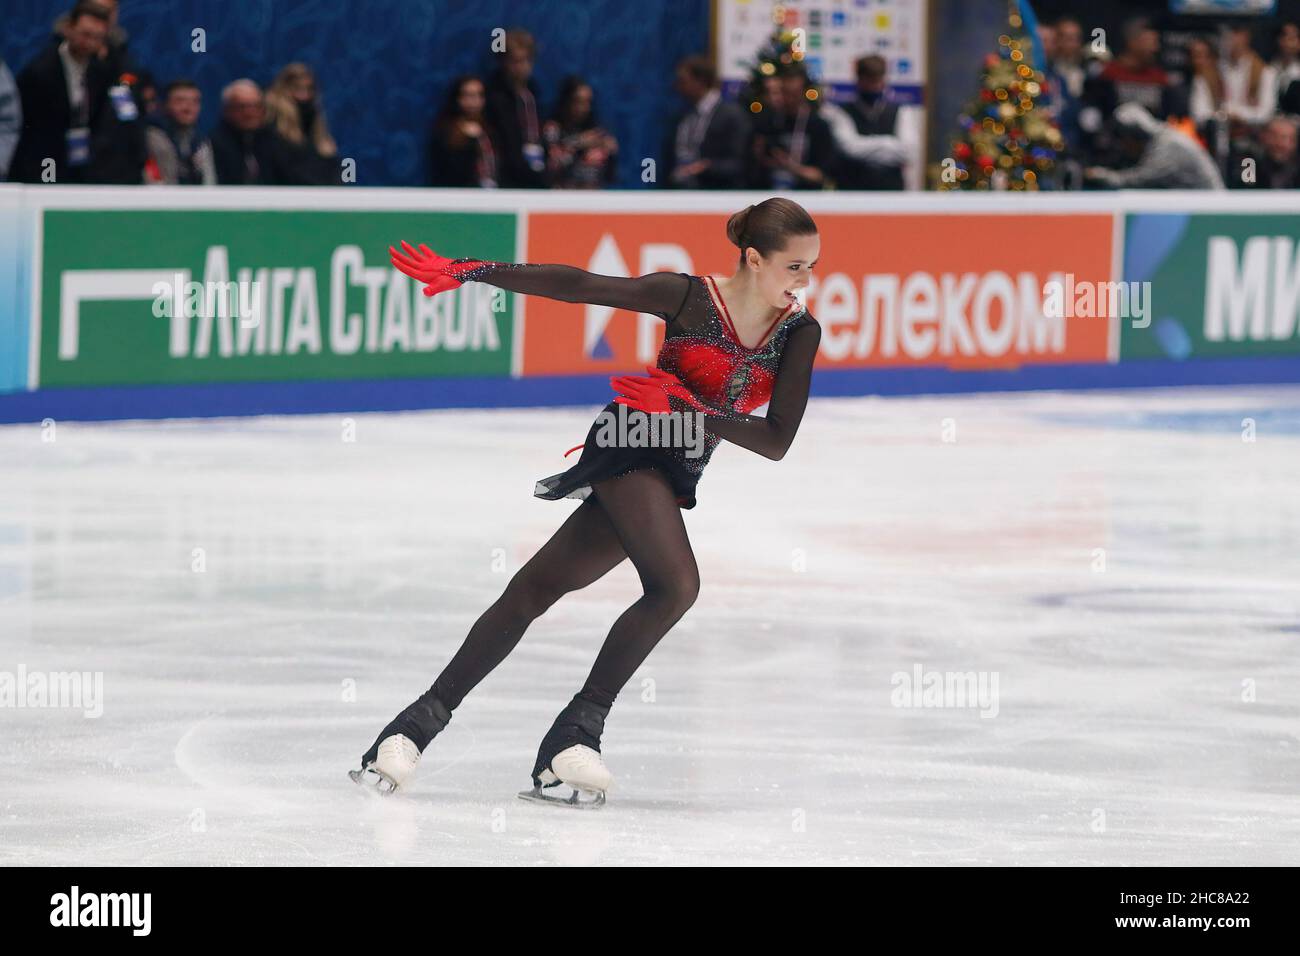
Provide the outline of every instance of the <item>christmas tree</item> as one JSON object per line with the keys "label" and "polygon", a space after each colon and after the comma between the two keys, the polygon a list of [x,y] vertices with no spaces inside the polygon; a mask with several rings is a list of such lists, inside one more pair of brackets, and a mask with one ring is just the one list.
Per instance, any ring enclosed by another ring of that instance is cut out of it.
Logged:
{"label": "christmas tree", "polygon": [[953,143],[950,162],[945,161],[940,168],[938,189],[1004,189],[1022,191],[1038,190],[1052,175],[1063,141],[1052,117],[1038,102],[1044,91],[1044,75],[1032,65],[1032,44],[1023,31],[1023,21],[1013,6],[1009,19],[1010,32],[998,37],[999,50],[986,56],[979,93],[960,118],[960,131]]}
{"label": "christmas tree", "polygon": [[[799,67],[804,59],[804,53],[800,45],[800,36],[779,23],[763,48],[758,51],[750,71],[749,81],[740,93],[740,104],[752,114],[761,114],[767,107],[765,89],[766,81],[786,75]],[[805,95],[811,101],[817,100],[821,92],[811,84]],[[777,17],[782,17],[778,9]]]}

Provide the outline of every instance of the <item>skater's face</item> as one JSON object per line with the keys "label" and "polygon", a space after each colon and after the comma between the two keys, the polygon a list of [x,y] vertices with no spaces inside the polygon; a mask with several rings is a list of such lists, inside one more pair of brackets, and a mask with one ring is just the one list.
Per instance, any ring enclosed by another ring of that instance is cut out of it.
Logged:
{"label": "skater's face", "polygon": [[820,256],[820,240],[818,234],[791,236],[783,249],[773,252],[769,257],[763,257],[752,247],[746,250],[746,265],[753,273],[761,296],[766,303],[774,308],[782,309],[796,302],[796,295],[810,284],[812,270]]}

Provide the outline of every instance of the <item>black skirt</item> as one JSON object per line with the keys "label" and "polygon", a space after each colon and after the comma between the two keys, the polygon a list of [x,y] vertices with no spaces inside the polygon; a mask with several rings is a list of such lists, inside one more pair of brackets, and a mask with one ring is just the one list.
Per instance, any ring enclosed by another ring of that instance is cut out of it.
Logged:
{"label": "black skirt", "polygon": [[[564,498],[585,499],[592,494],[592,483],[619,476],[636,470],[655,468],[664,473],[675,493],[679,507],[688,510],[696,506],[696,485],[717,441],[711,435],[702,456],[689,458],[681,447],[633,447],[598,444],[597,433],[603,424],[599,415],[588,432],[579,461],[566,471],[537,481],[534,496],[552,501]],[[601,413],[617,415],[620,406],[612,401]]]}

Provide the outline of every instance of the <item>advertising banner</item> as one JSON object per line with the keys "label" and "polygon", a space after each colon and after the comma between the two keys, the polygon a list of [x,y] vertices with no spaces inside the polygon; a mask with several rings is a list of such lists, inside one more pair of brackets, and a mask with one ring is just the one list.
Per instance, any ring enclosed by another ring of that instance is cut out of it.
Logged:
{"label": "advertising banner", "polygon": [[1152,320],[1147,326],[1126,321],[1121,327],[1121,360],[1144,359],[1178,360],[1300,355],[1300,326],[1296,323],[1300,306],[1300,215],[1137,213],[1127,216],[1124,275],[1127,284],[1148,283]]}
{"label": "advertising banner", "polygon": [[[957,369],[1012,369],[1031,364],[1107,362],[1113,322],[1092,310],[1053,307],[1047,296],[1052,285],[1071,290],[1108,282],[1112,271],[1113,214],[1035,215],[818,214],[822,250],[807,297],[807,306],[823,327],[819,368],[935,367]],[[724,238],[725,217],[716,214],[648,213],[593,215],[533,212],[528,219],[528,260],[564,262],[598,273],[633,276],[659,270],[701,274],[731,275],[738,253]],[[532,299],[528,304],[523,366],[524,374],[577,374],[632,369],[652,361],[662,340],[662,321],[612,309]]]}
{"label": "advertising banner", "polygon": [[42,221],[38,383],[40,387],[509,375],[515,327],[513,295],[473,283],[448,294],[426,299],[417,284],[390,267],[387,248],[402,239],[426,243],[447,255],[509,260],[515,256],[516,215],[503,213],[46,209]]}

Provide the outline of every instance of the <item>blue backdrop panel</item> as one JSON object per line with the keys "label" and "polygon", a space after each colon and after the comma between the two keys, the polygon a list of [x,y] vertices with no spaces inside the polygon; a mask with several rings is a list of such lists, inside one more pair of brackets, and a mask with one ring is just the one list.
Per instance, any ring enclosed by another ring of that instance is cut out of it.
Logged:
{"label": "blue backdrop panel", "polygon": [[[450,80],[460,73],[485,73],[491,69],[491,30],[522,27],[538,38],[539,50],[535,76],[541,90],[543,111],[548,116],[563,77],[573,72],[584,76],[595,88],[597,113],[620,141],[619,186],[641,187],[641,160],[658,156],[671,116],[682,104],[672,91],[673,66],[683,55],[709,51],[710,8],[707,0],[478,0],[469,2],[346,0],[122,0],[120,18],[135,58],[154,74],[160,89],[170,80],[188,76],[201,86],[204,98],[203,126],[216,123],[222,86],[245,75],[266,86],[285,63],[301,59],[317,71],[327,115],[343,156],[355,158],[360,185],[427,185],[427,145],[430,128]],[[15,74],[49,42],[52,21],[73,4],[48,0],[5,0],[0,32],[0,54]],[[206,31],[206,53],[191,52],[192,30]]]}

